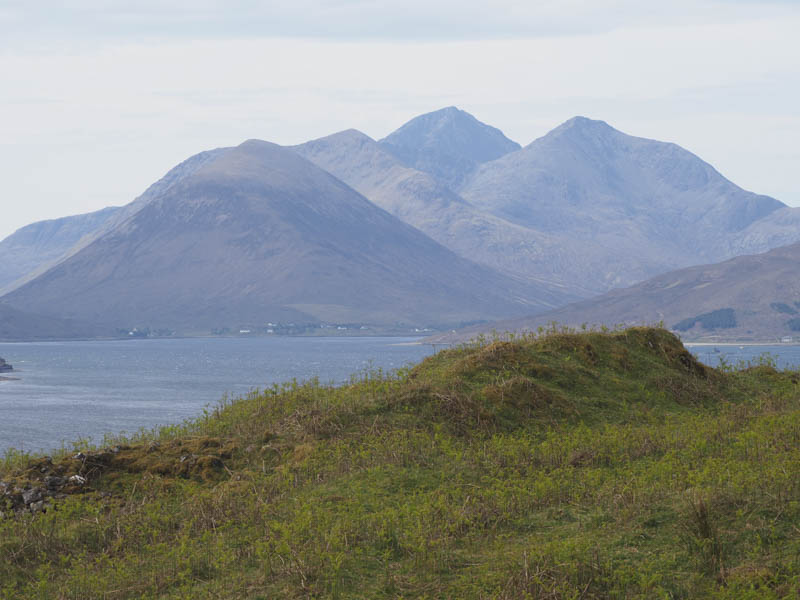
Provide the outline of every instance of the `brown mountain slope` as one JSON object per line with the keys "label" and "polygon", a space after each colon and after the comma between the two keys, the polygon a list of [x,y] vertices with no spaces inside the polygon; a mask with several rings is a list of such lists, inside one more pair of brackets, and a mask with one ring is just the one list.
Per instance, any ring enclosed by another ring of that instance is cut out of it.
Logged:
{"label": "brown mountain slope", "polygon": [[0,303],[0,341],[59,340],[92,337],[105,337],[115,335],[112,329],[87,323],[79,322],[34,314]]}
{"label": "brown mountain slope", "polygon": [[167,192],[173,186],[227,149],[221,148],[198,153],[176,165],[138,197],[125,206],[108,208],[91,213],[31,224],[0,242],[0,263],[11,264],[15,277],[5,276],[0,266],[0,297],[32,280],[85,247],[129,218],[150,202]]}
{"label": "brown mountain slope", "polygon": [[221,154],[178,182],[118,226],[44,274],[4,297],[6,303],[44,314],[123,326],[170,327],[185,331],[277,321],[313,322],[321,320],[393,324],[399,321],[415,324],[454,323],[534,311],[542,306],[533,296],[531,287],[464,260],[376,206],[331,175],[286,148],[253,139]]}
{"label": "brown mountain slope", "polygon": [[742,256],[721,263],[687,268],[667,273],[628,288],[615,290],[601,296],[533,317],[498,322],[490,325],[465,329],[447,337],[448,342],[469,339],[482,332],[535,331],[552,323],[571,326],[589,325],[650,324],[661,321],[668,327],[674,329],[686,340],[772,340],[785,336],[800,336],[800,243],[775,249],[763,254]]}

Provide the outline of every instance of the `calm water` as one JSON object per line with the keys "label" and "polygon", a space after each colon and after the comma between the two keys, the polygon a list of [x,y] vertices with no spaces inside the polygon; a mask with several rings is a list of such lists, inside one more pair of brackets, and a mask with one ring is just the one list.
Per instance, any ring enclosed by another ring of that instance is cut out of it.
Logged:
{"label": "calm water", "polygon": [[140,428],[179,422],[199,414],[206,405],[217,403],[225,393],[236,396],[279,382],[307,379],[316,376],[323,382],[345,382],[352,374],[368,368],[396,369],[418,361],[433,352],[431,346],[410,344],[417,338],[338,338],[255,337],[239,338],[140,340],[28,343],[0,343],[0,356],[15,366],[15,371],[1,375],[19,377],[19,381],[0,381],[0,454],[9,447],[27,450],[47,450],[83,437],[100,443],[105,433],[137,432]]}
{"label": "calm water", "polygon": [[800,346],[792,345],[762,345],[744,346],[723,344],[717,345],[696,345],[686,343],[686,347],[702,362],[715,367],[719,365],[722,359],[735,367],[740,361],[756,361],[761,357],[767,355],[774,359],[780,369],[790,368],[795,369],[800,366]]}

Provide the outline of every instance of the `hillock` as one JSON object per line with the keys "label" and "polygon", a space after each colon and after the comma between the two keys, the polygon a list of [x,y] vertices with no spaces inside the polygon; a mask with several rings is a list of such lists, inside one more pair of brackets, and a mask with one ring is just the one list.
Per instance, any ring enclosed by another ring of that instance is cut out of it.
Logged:
{"label": "hillock", "polygon": [[91,598],[773,598],[795,596],[800,590],[800,375],[777,370],[768,362],[714,370],[698,362],[672,334],[660,329],[636,328],[617,332],[551,332],[544,336],[478,342],[440,352],[412,368],[394,373],[361,373],[345,386],[293,382],[218,405],[193,422],[48,457],[9,454],[0,466],[0,597]]}

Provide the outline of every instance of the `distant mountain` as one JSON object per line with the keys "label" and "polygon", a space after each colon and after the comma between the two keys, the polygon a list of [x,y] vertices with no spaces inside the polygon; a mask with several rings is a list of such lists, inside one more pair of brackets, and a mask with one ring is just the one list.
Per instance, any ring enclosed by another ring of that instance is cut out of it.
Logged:
{"label": "distant mountain", "polygon": [[[53,234],[50,254],[36,244],[37,236],[12,236],[0,244],[0,263],[16,264],[14,274],[34,269],[11,284],[0,281],[0,295],[21,309],[121,326],[158,326],[200,330],[241,321],[278,320],[455,323],[529,312],[538,313],[686,266],[711,263],[800,241],[800,211],[774,199],[742,190],[692,153],[672,144],[627,135],[600,121],[575,117],[523,148],[463,111],[451,107],[415,118],[379,143],[353,129],[286,149],[256,141],[201,153],[181,163],[130,204],[107,217],[88,215],[75,244]],[[11,247],[29,261],[6,259]]]}
{"label": "distant mountain", "polygon": [[718,264],[696,266],[667,273],[625,289],[617,289],[601,296],[533,317],[505,321],[466,329],[448,338],[452,341],[468,339],[486,331],[534,331],[553,322],[563,325],[578,326],[582,324],[606,326],[663,323],[688,340],[773,340],[785,336],[800,336],[800,243],[775,249],[763,254],[740,256]]}
{"label": "distant mountain", "polygon": [[[559,238],[564,246],[576,248],[588,261],[564,265],[565,280],[600,289],[631,284],[657,273],[687,265],[720,260],[739,253],[749,227],[786,206],[774,199],[742,190],[696,156],[674,144],[625,135],[601,121],[575,117],[523,149],[479,166],[458,189],[461,196],[475,207],[532,230]],[[594,245],[592,252],[580,251],[586,242]],[[786,240],[773,236],[769,248]]]}
{"label": "distant mountain", "polygon": [[757,253],[761,253],[774,248],[800,241],[800,208],[792,207],[783,207],[754,222],[744,229],[738,232],[723,244],[723,252],[728,256]]}
{"label": "distant mountain", "polygon": [[64,260],[129,218],[148,203],[164,194],[174,185],[217,156],[224,148],[199,153],[182,162],[172,169],[132,202],[122,207],[111,207],[87,214],[40,222],[24,227],[0,242],[0,296],[7,293],[40,275],[53,266]]}
{"label": "distant mountain", "polygon": [[40,276],[3,297],[6,304],[43,314],[124,327],[145,326],[198,331],[220,326],[278,321],[311,322],[321,320],[341,322],[447,324],[534,311],[544,306],[531,299],[531,287],[459,257],[375,205],[336,178],[290,150],[253,139],[233,149],[224,150],[158,194],[128,218]]}
{"label": "distant mountain", "polygon": [[492,160],[519,149],[520,145],[507,138],[499,129],[484,124],[468,113],[452,106],[416,117],[382,140],[380,144],[407,165],[432,174],[450,187],[457,187],[479,164]]}
{"label": "distant mountain", "polygon": [[[573,283],[569,292],[561,279],[558,267],[571,249],[562,247],[560,239],[533,231],[477,209],[430,174],[407,166],[382,146],[364,134],[352,129],[293,147],[296,152],[348,184],[376,204],[461,256],[539,285],[536,297],[546,305],[554,307],[591,294]],[[577,261],[580,257],[572,256],[570,261]]]}
{"label": "distant mountain", "polygon": [[[423,165],[395,150],[352,129],[297,146],[295,150],[341,179],[396,216],[414,226],[463,257],[513,275],[550,286],[561,298],[588,297],[680,267],[726,259],[747,252],[757,252],[800,240],[799,213],[774,199],[747,192],[731,183],[699,158],[675,145],[626,135],[599,121],[575,117],[523,149],[509,152],[503,146],[501,158],[474,166],[463,182],[455,186],[436,174],[448,169],[449,159],[431,151]],[[445,109],[416,118],[386,139],[438,139],[440,121],[475,121],[479,130],[484,126],[457,109]],[[452,143],[463,156],[471,146]]]}
{"label": "distant mountain", "polygon": [[42,265],[53,261],[59,258],[86,235],[95,231],[121,209],[114,207],[109,207],[96,212],[37,222],[21,228],[0,242],[0,289],[6,286]]}

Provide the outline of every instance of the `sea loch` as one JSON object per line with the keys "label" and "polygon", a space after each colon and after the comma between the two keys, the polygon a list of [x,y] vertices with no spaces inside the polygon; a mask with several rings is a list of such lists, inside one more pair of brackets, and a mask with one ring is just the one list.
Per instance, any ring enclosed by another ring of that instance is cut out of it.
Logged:
{"label": "sea loch", "polygon": [[207,338],[0,344],[0,354],[14,364],[16,381],[0,381],[0,454],[10,448],[27,451],[47,451],[86,437],[99,444],[106,433],[135,432],[142,428],[180,422],[199,414],[206,405],[217,403],[225,394],[236,396],[280,382],[318,377],[321,382],[343,383],[353,374],[369,369],[392,370],[420,360],[433,352],[431,346],[411,344],[416,338],[335,337],[327,338],[280,337],[254,337],[250,338]]}

